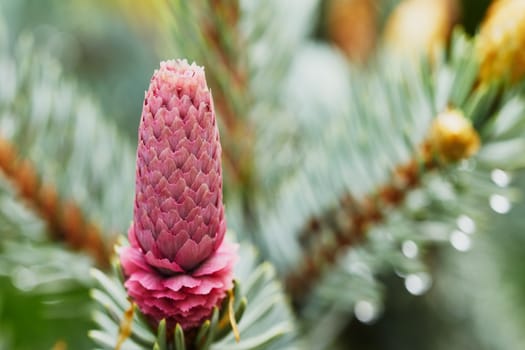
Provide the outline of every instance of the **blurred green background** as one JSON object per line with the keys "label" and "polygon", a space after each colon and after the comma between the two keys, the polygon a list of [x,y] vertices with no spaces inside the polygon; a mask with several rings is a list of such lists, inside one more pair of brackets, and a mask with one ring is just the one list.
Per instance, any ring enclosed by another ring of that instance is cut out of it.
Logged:
{"label": "blurred green background", "polygon": [[[455,349],[459,350],[490,349],[514,350],[517,343],[525,349],[525,264],[523,249],[525,245],[525,204],[519,203],[506,215],[494,215],[488,221],[491,227],[480,227],[469,252],[459,252],[451,248],[428,252],[428,263],[434,276],[433,288],[423,296],[413,296],[406,291],[402,280],[391,273],[381,277],[387,288],[384,314],[372,324],[365,324],[353,319],[345,333],[345,343],[356,349]],[[5,18],[12,41],[28,32],[34,37],[36,45],[51,51],[60,61],[66,74],[79,83],[81,90],[95,97],[100,102],[105,117],[114,121],[131,140],[135,140],[143,95],[152,72],[168,54],[184,57],[184,53],[169,53],[164,19],[157,18],[158,8],[148,1],[114,0],[44,0],[0,0],[1,15]],[[68,291],[65,297],[74,306],[65,314],[57,314],[51,306],[60,295],[43,295],[22,290],[13,284],[11,276],[0,277],[0,349],[26,350],[33,349],[37,338],[42,349],[88,349],[92,347],[85,333],[90,327],[89,314],[91,305],[87,304],[80,308],[75,300],[86,300],[88,284]],[[463,0],[461,22],[470,33],[475,32],[490,1],[486,0]],[[310,35],[317,40],[326,40],[322,28],[324,12],[320,10],[315,30]],[[525,191],[525,177],[517,172],[513,175],[515,185]]]}

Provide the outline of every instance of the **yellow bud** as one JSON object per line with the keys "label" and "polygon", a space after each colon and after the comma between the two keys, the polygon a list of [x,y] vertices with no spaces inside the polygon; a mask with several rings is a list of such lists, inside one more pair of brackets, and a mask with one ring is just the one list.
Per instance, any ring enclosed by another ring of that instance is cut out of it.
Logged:
{"label": "yellow bud", "polygon": [[457,0],[404,0],[395,9],[389,18],[386,25],[384,36],[386,46],[395,51],[412,57],[417,56],[422,54],[433,55],[437,49],[445,44],[450,34],[452,27],[457,19],[458,9]]}
{"label": "yellow bud", "polygon": [[491,81],[501,78],[509,82],[513,83],[521,79],[525,74],[525,0],[497,0],[491,5],[483,22],[477,40],[477,54],[480,60],[480,80],[482,83]]}
{"label": "yellow bud", "polygon": [[472,156],[479,150],[480,144],[480,140],[477,132],[473,127],[470,121],[466,119],[461,111],[457,110],[449,110],[438,115],[431,127],[429,140],[433,151],[435,152],[440,160],[447,162],[454,162]]}

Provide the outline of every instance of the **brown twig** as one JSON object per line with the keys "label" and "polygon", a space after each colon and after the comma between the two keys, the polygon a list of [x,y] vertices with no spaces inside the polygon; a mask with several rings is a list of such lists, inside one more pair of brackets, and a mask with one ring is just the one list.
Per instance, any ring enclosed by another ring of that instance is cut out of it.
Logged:
{"label": "brown twig", "polygon": [[[389,181],[374,193],[359,201],[354,200],[349,193],[343,195],[339,206],[327,211],[322,217],[311,219],[300,234],[300,241],[305,247],[304,259],[297,269],[290,274],[286,281],[286,286],[296,301],[301,299],[310,289],[313,284],[321,275],[324,269],[334,264],[340,254],[363,240],[369,227],[383,222],[388,211],[401,205],[409,191],[415,188],[419,185],[423,175],[439,167],[470,157],[478,151],[480,146],[479,135],[472,125],[459,110],[448,109],[437,116],[433,121],[427,137],[416,151],[414,157],[406,163],[395,168]],[[327,239],[326,231],[331,232],[331,239]]]}
{"label": "brown twig", "polygon": [[[287,289],[296,300],[300,300],[311,288],[315,281],[319,279],[325,269],[335,263],[338,256],[350,247],[358,244],[363,241],[370,226],[381,223],[386,215],[386,210],[400,206],[407,193],[418,185],[423,174],[435,168],[437,164],[433,157],[429,156],[424,158],[414,159],[396,169],[390,181],[380,188],[378,192],[359,201],[354,200],[348,193],[343,196],[340,202],[340,206],[329,211],[319,218],[312,218],[304,228],[301,234],[301,240],[306,250],[302,263],[294,272],[287,277],[286,282]],[[331,243],[321,243],[319,237],[326,229],[333,233],[333,239]]]}
{"label": "brown twig", "polygon": [[[286,278],[286,286],[296,301],[301,299],[310,289],[312,285],[321,275],[324,269],[334,264],[340,254],[363,240],[369,227],[383,222],[388,211],[401,205],[409,191],[415,188],[419,185],[423,175],[437,168],[472,156],[479,150],[480,144],[479,135],[472,125],[459,110],[448,109],[437,116],[433,121],[427,137],[416,151],[414,157],[406,163],[395,168],[389,181],[374,193],[359,201],[354,200],[349,193],[344,194],[340,201],[339,206],[328,211],[318,218],[312,218],[303,230],[300,236],[300,241],[305,247],[303,262]],[[325,231],[332,235],[327,237]]]}
{"label": "brown twig", "polygon": [[0,135],[0,168],[17,190],[20,196],[47,224],[50,237],[56,241],[64,241],[72,248],[79,251],[85,251],[93,257],[100,267],[109,267],[110,250],[102,238],[100,229],[92,222],[86,219],[78,205],[69,199],[65,201],[60,198],[54,186],[41,180],[31,160],[20,158],[15,146]]}

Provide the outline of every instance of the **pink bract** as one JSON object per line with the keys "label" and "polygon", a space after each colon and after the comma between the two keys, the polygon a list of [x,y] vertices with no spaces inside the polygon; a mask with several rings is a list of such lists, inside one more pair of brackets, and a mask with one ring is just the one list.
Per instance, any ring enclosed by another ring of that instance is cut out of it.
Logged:
{"label": "pink bract", "polygon": [[[224,241],[214,254],[190,274],[181,274],[169,276],[163,275],[148,263],[140,247],[136,246],[136,242],[131,241],[132,246],[120,248],[120,260],[124,275],[126,279],[125,286],[130,296],[155,327],[161,319],[166,319],[168,329],[173,329],[178,322],[184,330],[196,328],[211,315],[214,306],[218,306],[226,295],[226,291],[232,288],[233,267],[237,259],[237,245]],[[129,235],[133,235],[132,228]]]}

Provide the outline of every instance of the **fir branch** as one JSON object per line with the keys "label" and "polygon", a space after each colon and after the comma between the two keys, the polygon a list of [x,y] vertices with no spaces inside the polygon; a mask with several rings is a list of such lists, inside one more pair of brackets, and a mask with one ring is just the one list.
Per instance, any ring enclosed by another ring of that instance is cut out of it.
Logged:
{"label": "fir branch", "polygon": [[86,218],[79,207],[72,201],[62,200],[53,185],[43,182],[31,161],[23,158],[19,155],[14,145],[0,135],[0,168],[4,174],[18,190],[19,195],[47,224],[50,237],[56,241],[63,241],[75,250],[84,251],[91,255],[100,267],[109,267],[110,248],[104,241],[100,233],[100,229],[97,225]]}
{"label": "fir branch", "polygon": [[[414,143],[409,134],[405,136],[409,141],[410,159],[398,165],[392,164],[392,158],[386,164],[386,170],[393,174],[386,180],[370,181],[365,193],[359,187],[345,189],[332,209],[323,209],[320,215],[314,210],[299,230],[298,240],[305,250],[294,264],[295,268],[288,269],[287,286],[291,293],[299,300],[306,295],[313,284],[329,266],[333,266],[341,253],[363,241],[368,230],[373,226],[384,222],[390,212],[400,210],[408,192],[418,187],[423,177],[434,170],[447,172],[449,165],[455,163],[461,159],[470,157],[479,147],[479,134],[483,136],[484,146],[479,156],[480,160],[495,140],[490,134],[490,125],[505,119],[498,110],[513,98],[513,93],[505,98],[495,98],[499,89],[497,84],[481,87],[475,85],[477,74],[477,62],[470,54],[473,45],[457,32],[451,47],[450,64],[441,66],[442,62],[437,62],[432,70],[420,72],[423,78],[405,77],[414,90],[404,100],[410,114],[415,112],[419,119],[430,110],[445,110],[452,105],[464,109],[466,117],[476,127],[476,132],[467,131],[458,138],[443,135],[441,141],[436,140],[436,135],[443,131],[443,119],[439,117],[435,119],[427,138],[418,142],[419,146],[410,146]],[[386,84],[384,95],[389,96],[385,101],[386,106],[392,105],[391,114],[399,116],[402,112],[389,91],[390,87]],[[435,82],[425,81],[430,73],[435,76]],[[363,169],[373,177],[374,168]],[[382,88],[374,93],[380,96]],[[418,98],[411,101],[410,96]],[[345,147],[356,147],[350,144]],[[360,103],[358,98],[355,103]]]}
{"label": "fir branch", "polygon": [[[182,1],[172,1],[172,11],[175,18],[174,38],[178,47],[183,48],[186,56],[199,62],[207,68],[207,81],[214,95],[214,100],[223,130],[223,135],[222,139],[225,170],[230,174],[235,183],[241,187],[252,186],[252,160],[253,150],[252,141],[253,131],[247,117],[249,102],[246,58],[242,49],[243,39],[238,29],[240,14],[239,1],[223,0],[195,2],[188,4]],[[186,40],[189,36],[195,39],[194,46],[188,47]]]}
{"label": "fir branch", "polygon": [[[123,232],[129,224],[131,210],[123,209],[122,204],[131,202],[132,196],[134,150],[112,124],[103,119],[95,103],[78,90],[70,79],[65,79],[59,64],[43,49],[35,49],[31,35],[17,38],[11,51],[9,44],[0,54],[0,70],[11,73],[4,75],[4,83],[0,89],[1,169],[18,193],[14,199],[29,205],[47,226],[52,239],[64,242],[73,249],[87,251],[101,268],[108,266],[114,232]],[[10,208],[2,208],[2,215],[11,217]],[[23,234],[23,225],[17,225],[17,234]]]}
{"label": "fir branch", "polygon": [[[427,173],[437,168],[439,164],[431,151],[430,141],[425,141],[416,155],[405,164],[398,166],[387,183],[380,187],[377,193],[366,196],[360,201],[353,198],[350,193],[343,194],[338,207],[326,211],[319,217],[313,217],[301,231],[299,238],[305,250],[303,259],[296,269],[289,274],[286,279],[286,287],[295,300],[300,300],[320,277],[324,270],[335,263],[340,255],[348,250],[348,248],[359,244],[365,239],[367,230],[373,225],[377,225],[383,222],[388,212],[402,205],[407,193],[417,187],[421,182],[421,178]],[[334,240],[323,244],[323,235],[325,231],[331,232]]]}

